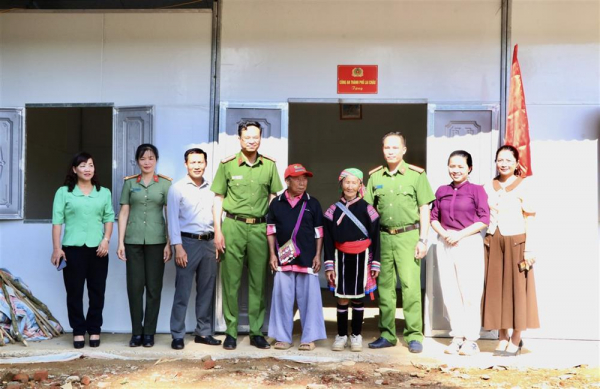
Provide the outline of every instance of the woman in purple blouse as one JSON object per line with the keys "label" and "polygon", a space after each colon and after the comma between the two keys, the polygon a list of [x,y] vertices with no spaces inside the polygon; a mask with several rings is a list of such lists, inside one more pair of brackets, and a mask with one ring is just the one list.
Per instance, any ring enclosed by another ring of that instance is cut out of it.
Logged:
{"label": "woman in purple blouse", "polygon": [[451,153],[448,162],[448,170],[452,183],[440,186],[437,191],[431,214],[431,225],[438,234],[436,249],[441,289],[445,308],[445,317],[450,321],[452,341],[444,352],[448,354],[473,355],[479,352],[477,342],[481,327],[480,307],[484,284],[484,252],[483,239],[480,233],[489,223],[489,209],[487,195],[482,186],[473,184],[467,180],[472,169],[472,157],[467,151],[459,150]]}

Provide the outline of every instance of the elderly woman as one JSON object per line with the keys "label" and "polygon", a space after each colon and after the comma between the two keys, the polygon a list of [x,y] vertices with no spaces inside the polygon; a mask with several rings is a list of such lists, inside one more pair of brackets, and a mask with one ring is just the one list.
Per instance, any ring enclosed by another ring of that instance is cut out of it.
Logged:
{"label": "elderly woman", "polygon": [[533,222],[535,214],[529,181],[520,176],[518,150],[512,146],[506,145],[499,148],[496,154],[497,177],[484,186],[487,193],[490,210],[490,223],[485,240],[485,285],[483,303],[483,327],[487,330],[499,330],[499,343],[495,350],[494,355],[515,356],[520,353],[523,346],[521,333],[528,328],[539,328],[539,323],[533,265],[535,261],[534,248],[532,238]]}
{"label": "elderly woman", "polygon": [[[52,264],[62,270],[67,297],[68,318],[73,331],[73,344],[75,348],[83,348],[85,344],[85,333],[89,333],[89,347],[96,347],[100,346],[100,338],[106,281],[108,270],[108,249],[113,227],[114,217],[110,190],[101,186],[95,175],[95,168],[92,156],[84,151],[74,155],[63,186],[56,191],[53,205],[52,230],[53,252],[51,258]],[[89,301],[88,313],[84,315],[83,293],[86,282]],[[65,224],[64,234],[61,245],[62,224]]]}
{"label": "elderly woman", "polygon": [[268,335],[276,340],[275,349],[289,349],[292,345],[292,335],[294,311],[294,301],[297,301],[302,327],[302,334],[299,350],[310,351],[315,348],[314,342],[326,338],[320,287],[318,273],[321,267],[321,256],[323,236],[323,216],[321,206],[317,199],[306,193],[308,178],[314,175],[299,164],[292,164],[285,170],[284,177],[288,188],[271,202],[267,219],[267,235],[270,254],[270,266],[275,273]]}
{"label": "elderly woman", "polygon": [[[359,169],[349,168],[341,172],[338,179],[342,196],[339,202],[330,206],[325,214],[325,266],[326,274],[329,284],[333,286],[335,295],[338,299],[337,306],[337,321],[338,331],[332,347],[332,351],[342,351],[349,343],[351,351],[358,352],[362,351],[362,338],[361,334],[364,311],[363,297],[368,293],[367,282],[370,276],[373,280],[378,276],[380,267],[379,256],[379,216],[376,210],[363,199],[363,174]],[[348,343],[348,306],[351,301],[352,308],[352,334]]]}
{"label": "elderly woman", "polygon": [[[164,214],[166,207],[168,190],[171,185],[171,178],[155,173],[159,156],[157,148],[151,144],[142,144],[137,148],[135,158],[142,173],[126,177],[120,199],[121,208],[119,213],[118,228],[119,243],[117,252],[118,258],[126,262],[127,288],[132,326],[132,336],[129,343],[129,347],[153,347],[161,299],[165,263],[172,258]],[[146,295],[144,308],[144,289]]]}
{"label": "elderly woman", "polygon": [[473,355],[479,352],[477,342],[481,327],[481,302],[484,280],[484,262],[483,239],[480,233],[489,223],[489,209],[487,196],[482,186],[470,183],[468,177],[472,170],[472,156],[467,152],[460,149],[451,153],[448,160],[448,170],[452,183],[440,186],[437,191],[431,214],[431,225],[438,234],[438,242],[436,246],[440,283],[445,309],[445,315],[450,322],[452,341],[444,351],[448,354]]}

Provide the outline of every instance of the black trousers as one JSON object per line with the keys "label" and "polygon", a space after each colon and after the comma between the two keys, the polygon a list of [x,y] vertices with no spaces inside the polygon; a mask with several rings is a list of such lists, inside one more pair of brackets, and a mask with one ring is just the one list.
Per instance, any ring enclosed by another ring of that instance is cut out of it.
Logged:
{"label": "black trousers", "polygon": [[[63,270],[63,275],[67,297],[67,305],[69,322],[75,336],[84,335],[87,331],[90,335],[100,334],[103,321],[102,315],[108,267],[108,255],[104,257],[98,257],[96,253],[97,247],[87,247],[63,246],[67,261],[67,265]],[[87,286],[89,305],[87,315],[84,315],[83,295],[86,282]]]}

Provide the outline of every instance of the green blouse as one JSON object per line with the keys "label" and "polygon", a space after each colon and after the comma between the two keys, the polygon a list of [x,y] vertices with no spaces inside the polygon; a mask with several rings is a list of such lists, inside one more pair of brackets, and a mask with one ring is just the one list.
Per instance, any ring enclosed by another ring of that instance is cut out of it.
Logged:
{"label": "green blouse", "polygon": [[52,224],[57,225],[65,225],[64,233],[62,243],[65,246],[78,246],[97,247],[101,243],[104,233],[104,223],[113,222],[115,215],[112,205],[111,192],[107,188],[101,187],[99,191],[94,187],[90,194],[85,196],[76,184],[72,192],[69,192],[67,186],[60,187],[57,191],[54,198]]}

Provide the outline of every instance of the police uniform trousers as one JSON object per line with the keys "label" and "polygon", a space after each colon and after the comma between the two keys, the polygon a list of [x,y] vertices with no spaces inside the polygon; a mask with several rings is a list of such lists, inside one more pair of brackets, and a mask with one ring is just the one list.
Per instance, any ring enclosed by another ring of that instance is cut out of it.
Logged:
{"label": "police uniform trousers", "polygon": [[318,275],[287,271],[275,273],[270,314],[268,336],[279,341],[292,343],[292,335],[294,315],[294,301],[297,302],[302,328],[301,343],[307,343],[326,338],[325,324],[323,314],[321,291]]}
{"label": "police uniform trousers", "polygon": [[[160,307],[163,282],[164,269],[165,265],[163,259],[165,244],[125,244],[126,257],[127,287],[133,335],[154,335],[156,332],[157,323]],[[144,311],[144,290],[146,302]]]}
{"label": "police uniform trousers", "polygon": [[483,239],[480,232],[460,240],[457,245],[453,246],[447,243],[443,237],[439,236],[436,248],[440,284],[444,305],[444,315],[450,323],[451,330],[450,335],[457,338],[465,338],[471,341],[478,341],[481,328],[481,303],[484,281],[484,258]]}
{"label": "police uniform trousers", "polygon": [[182,245],[187,254],[188,265],[184,268],[176,265],[175,294],[171,314],[170,325],[172,338],[177,339],[183,338],[186,332],[185,319],[189,300],[194,280],[196,281],[196,294],[195,303],[196,325],[194,332],[195,335],[205,336],[214,334],[214,306],[217,264],[215,254],[214,240],[199,240],[186,237],[182,237]]}
{"label": "police uniform trousers", "polygon": [[483,303],[483,327],[487,330],[507,329],[524,330],[528,328],[539,328],[539,322],[534,273],[533,267],[527,271],[520,272],[517,265],[524,259],[525,239],[525,234],[510,236],[503,236],[497,228],[493,235],[487,235],[485,239],[485,285]]}
{"label": "police uniform trousers", "polygon": [[380,236],[381,240],[381,270],[377,279],[379,294],[379,305],[380,309],[379,326],[381,336],[393,344],[397,343],[395,322],[396,306],[396,281],[398,276],[400,277],[403,306],[403,311],[405,319],[404,338],[407,343],[413,340],[423,341],[422,326],[420,261],[414,257],[415,246],[418,242],[419,236],[419,230],[413,230],[395,235],[382,231]]}
{"label": "police uniform trousers", "polygon": [[248,299],[248,312],[250,331],[250,336],[262,335],[261,329],[263,325],[265,313],[265,291],[268,257],[268,249],[265,223],[257,224],[250,224],[225,217],[222,226],[222,231],[224,235],[226,248],[225,253],[221,261],[221,266],[223,298],[223,313],[227,328],[225,333],[237,339],[239,310],[238,305],[238,297],[243,270],[244,260],[247,259],[249,292]]}
{"label": "police uniform trousers", "polygon": [[[86,331],[90,335],[100,334],[103,321],[102,313],[104,308],[106,280],[108,272],[108,255],[104,257],[98,257],[96,253],[97,247],[89,247],[85,246],[63,246],[68,265],[63,270],[63,276],[67,298],[67,305],[69,322],[75,336],[85,335]],[[86,282],[89,302],[87,314],[84,315],[84,307],[83,303],[84,287]]]}

